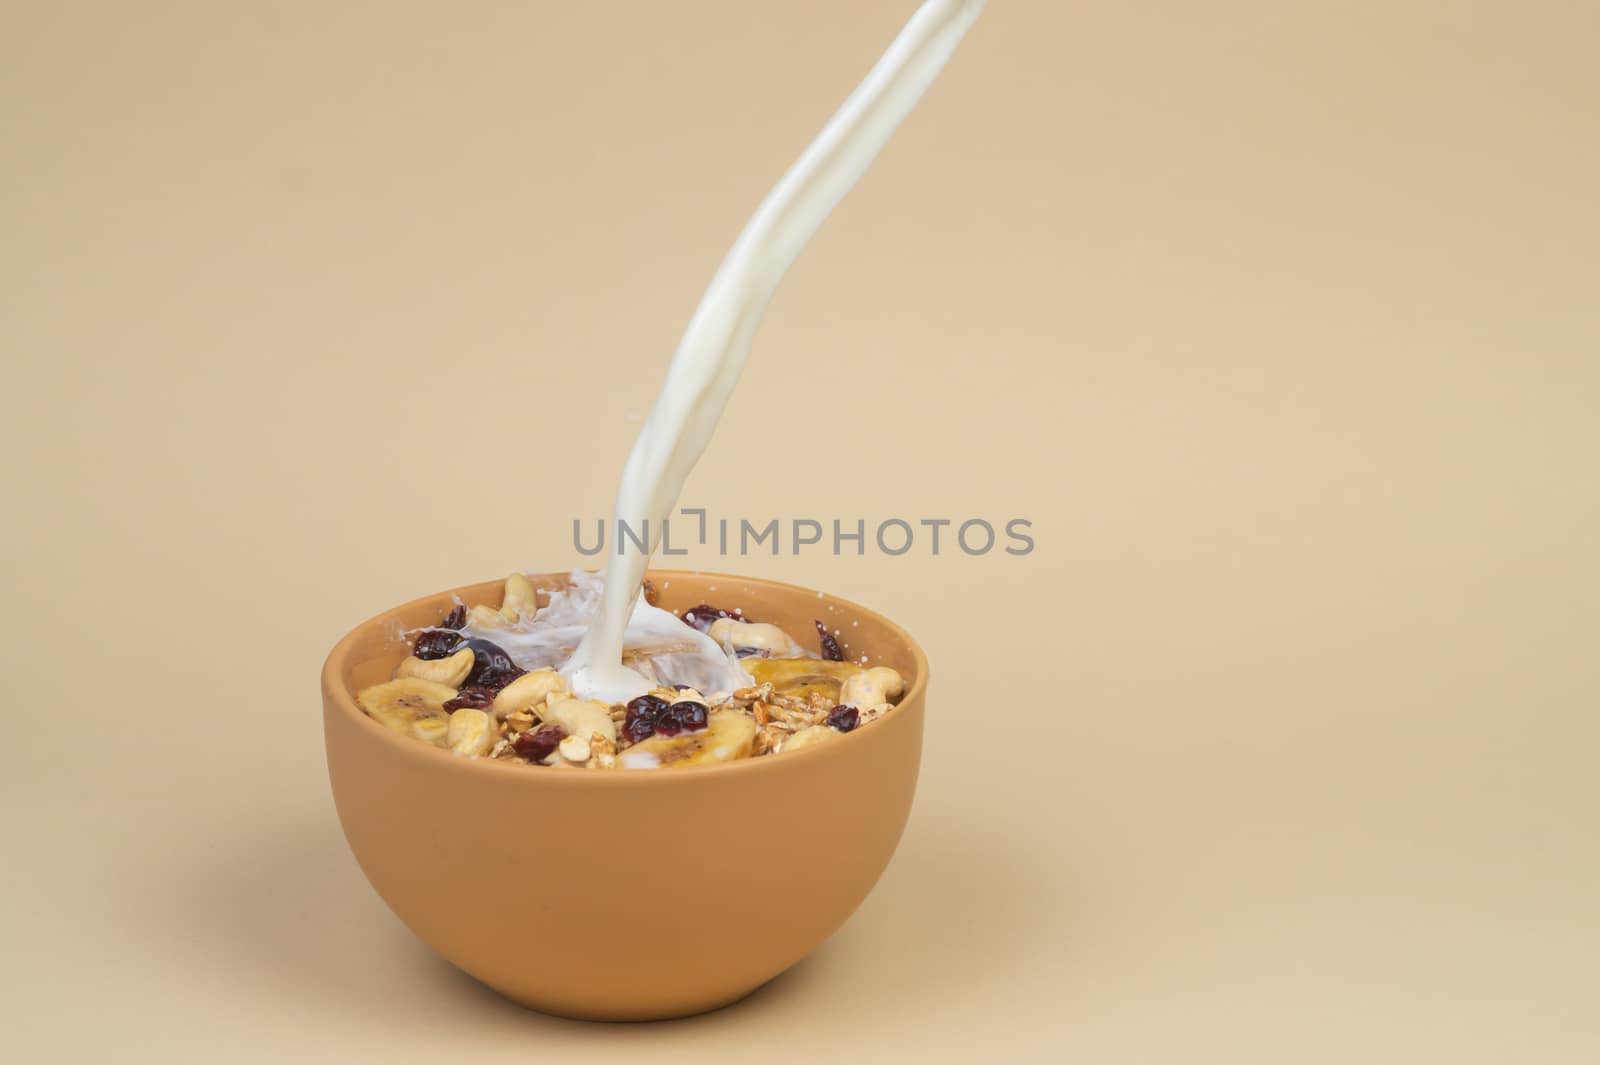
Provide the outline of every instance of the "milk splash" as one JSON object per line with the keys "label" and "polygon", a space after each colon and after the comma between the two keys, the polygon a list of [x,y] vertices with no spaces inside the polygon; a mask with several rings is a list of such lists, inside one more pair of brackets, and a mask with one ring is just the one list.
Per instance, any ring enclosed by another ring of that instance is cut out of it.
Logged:
{"label": "milk splash", "polygon": [[[671,612],[649,605],[640,595],[627,621],[622,650],[648,674],[648,686],[683,684],[705,693],[727,693],[749,684],[752,680],[718,642],[688,625]],[[562,666],[593,624],[605,581],[600,576],[582,571],[571,572],[566,589],[549,593],[549,603],[532,616],[510,627],[479,628],[470,622],[462,628],[462,635],[486,639],[503,649],[521,669],[530,670]]]}
{"label": "milk splash", "polygon": [[915,13],[889,48],[755,212],[719,267],[683,335],[658,396],[624,467],[616,503],[616,521],[643,532],[648,550],[626,550],[608,566],[596,614],[562,671],[574,693],[613,704],[649,691],[653,680],[622,663],[631,618],[638,618],[643,575],[687,477],[707,445],[746,360],[755,329],[783,275],[830,212],[859,179],[944,66],[983,7],[983,0],[928,0]]}

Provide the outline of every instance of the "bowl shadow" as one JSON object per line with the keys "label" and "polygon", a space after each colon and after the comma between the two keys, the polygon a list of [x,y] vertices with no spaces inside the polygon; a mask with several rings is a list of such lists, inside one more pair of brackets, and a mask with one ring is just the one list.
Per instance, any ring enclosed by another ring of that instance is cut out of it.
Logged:
{"label": "bowl shadow", "polygon": [[[434,954],[393,916],[366,882],[348,848],[330,805],[224,819],[186,834],[183,844],[154,865],[158,877],[125,897],[138,900],[139,912],[129,917],[148,934],[150,949],[178,952],[185,962],[237,985],[237,990],[285,1013],[353,1027],[430,1028],[453,1041],[569,1034],[581,1045],[662,1037],[671,1032],[703,1034],[713,1026],[736,1033],[813,1024],[817,1009],[861,1011],[857,1023],[896,1023],[872,1012],[871,988],[916,981],[916,999],[930,1008],[951,996],[970,997],[989,971],[1027,950],[1028,914],[1049,887],[1023,874],[1026,858],[1005,838],[960,835],[953,827],[913,820],[883,880],[853,918],[815,953],[737,1003],[692,1018],[636,1024],[610,1024],[567,1020],[533,1012],[508,1001]],[[418,1011],[419,995],[433,1007]]]}

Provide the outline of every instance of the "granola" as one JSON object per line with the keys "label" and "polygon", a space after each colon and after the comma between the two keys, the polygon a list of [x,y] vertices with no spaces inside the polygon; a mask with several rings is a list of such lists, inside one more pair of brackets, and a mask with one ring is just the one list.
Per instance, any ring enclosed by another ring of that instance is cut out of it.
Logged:
{"label": "granola", "polygon": [[[691,635],[633,652],[629,665],[661,683],[626,703],[608,704],[586,700],[570,692],[556,662],[538,663],[541,625],[560,592],[543,606],[527,578],[516,573],[507,580],[501,606],[459,604],[439,624],[414,634],[411,654],[396,669],[392,680],[360,690],[356,701],[370,717],[393,730],[462,755],[542,767],[611,770],[709,765],[789,753],[832,741],[890,713],[904,691],[903,677],[894,669],[844,659],[836,634],[817,621],[820,654],[805,649],[779,626],[748,619],[743,612],[699,604],[675,616],[659,610],[653,585],[643,600]],[[710,675],[748,680],[728,691],[704,692],[692,685],[667,682],[693,640],[704,640],[728,661]],[[495,629],[496,641],[480,634]]]}

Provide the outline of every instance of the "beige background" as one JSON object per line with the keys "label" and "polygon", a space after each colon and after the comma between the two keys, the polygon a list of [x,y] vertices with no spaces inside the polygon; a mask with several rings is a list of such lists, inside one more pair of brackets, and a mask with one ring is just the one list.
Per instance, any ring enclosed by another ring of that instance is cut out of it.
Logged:
{"label": "beige background", "polygon": [[987,1060],[1117,1062],[1592,1062],[1600,1058],[1600,790],[1594,768],[1600,733],[1600,427],[1600,93],[1593,3],[1068,4],[995,0],[945,79],[805,255],[772,307],[744,382],[685,500],[731,516],[1031,518],[1033,556],[690,558],[691,563],[816,584],[894,614],[924,640],[936,664],[924,782],[900,855],[862,912],[812,959],[736,1008],[670,1026],[602,1027],[555,1021],[512,1008],[427,954],[371,895],[343,844],[326,789],[315,684],[321,656],[343,630],[383,607],[451,584],[576,563],[570,520],[607,512],[616,473],[689,311],[742,219],[892,35],[911,2],[6,4],[0,36],[6,524],[7,859],[0,866],[0,1043],[30,1059],[509,1061]]}

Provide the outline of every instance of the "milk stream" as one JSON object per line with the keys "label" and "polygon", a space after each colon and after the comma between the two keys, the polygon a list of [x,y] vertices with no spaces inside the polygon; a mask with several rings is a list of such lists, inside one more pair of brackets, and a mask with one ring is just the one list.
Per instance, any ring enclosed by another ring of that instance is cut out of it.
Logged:
{"label": "milk stream", "polygon": [[615,508],[615,519],[644,534],[648,551],[629,546],[608,565],[596,615],[562,670],[572,691],[583,697],[615,704],[649,691],[652,681],[622,663],[625,633],[638,608],[643,576],[687,477],[707,445],[748,356],[752,337],[776,288],[793,261],[842,197],[852,188],[946,64],[983,7],[983,0],[926,0],[884,54],[757,209],[719,267],[681,339],[658,396],[624,467]]}

